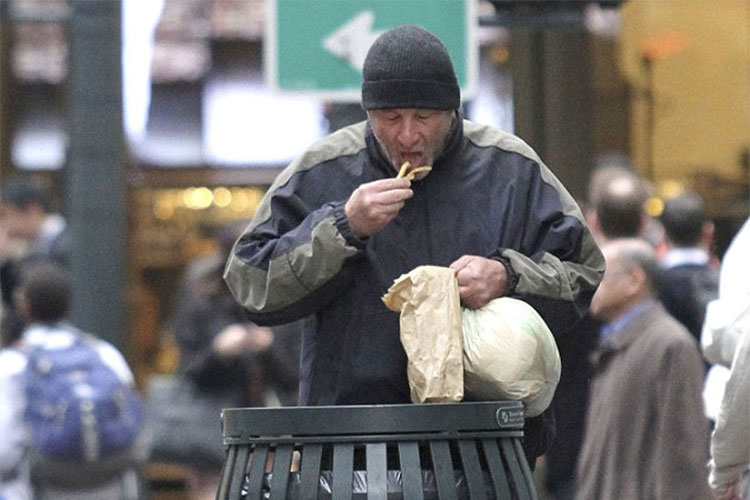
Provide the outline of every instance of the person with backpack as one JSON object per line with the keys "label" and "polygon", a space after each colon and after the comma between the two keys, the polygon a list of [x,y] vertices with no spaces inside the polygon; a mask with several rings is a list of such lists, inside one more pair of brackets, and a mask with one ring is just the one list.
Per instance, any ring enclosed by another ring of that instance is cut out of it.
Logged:
{"label": "person with backpack", "polygon": [[[144,408],[135,387],[133,375],[124,357],[113,345],[88,333],[79,330],[65,320],[72,302],[70,284],[63,268],[50,261],[34,261],[23,267],[17,292],[18,308],[26,324],[19,339],[3,349],[0,378],[4,414],[8,414],[1,436],[18,436],[15,444],[6,456],[10,460],[15,452],[16,463],[0,476],[0,498],[5,494],[6,500],[93,499],[136,500],[139,493],[137,468],[144,458],[143,446]],[[23,492],[13,496],[5,491],[5,477],[27,482]]]}

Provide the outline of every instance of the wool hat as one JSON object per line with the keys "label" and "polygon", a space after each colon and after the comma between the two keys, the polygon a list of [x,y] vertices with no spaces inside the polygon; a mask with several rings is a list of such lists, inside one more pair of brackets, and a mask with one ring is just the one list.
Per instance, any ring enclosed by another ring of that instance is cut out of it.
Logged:
{"label": "wool hat", "polygon": [[416,108],[450,110],[457,109],[460,105],[460,92],[452,62],[445,46],[435,35],[420,27],[412,25],[404,25],[385,32],[377,38],[368,51],[363,67],[362,106],[365,110],[388,108]]}

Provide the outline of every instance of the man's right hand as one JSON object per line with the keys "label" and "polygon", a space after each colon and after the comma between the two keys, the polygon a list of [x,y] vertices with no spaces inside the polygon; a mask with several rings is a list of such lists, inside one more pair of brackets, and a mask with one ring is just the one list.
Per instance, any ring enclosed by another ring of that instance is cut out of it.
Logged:
{"label": "man's right hand", "polygon": [[376,233],[383,229],[399,212],[403,208],[405,201],[413,196],[413,192],[407,179],[388,178],[360,185],[351,195],[345,206],[345,212],[350,226],[357,237],[364,238]]}

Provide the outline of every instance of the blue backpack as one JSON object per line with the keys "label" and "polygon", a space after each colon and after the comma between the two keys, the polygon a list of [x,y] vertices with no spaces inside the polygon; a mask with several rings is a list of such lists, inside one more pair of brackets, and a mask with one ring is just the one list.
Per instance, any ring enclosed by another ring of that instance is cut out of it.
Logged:
{"label": "blue backpack", "polygon": [[38,346],[24,345],[22,350],[27,355],[28,365],[24,373],[27,404],[25,414],[25,420],[30,431],[33,449],[38,458],[62,461],[93,462],[128,450],[135,442],[144,424],[144,411],[140,397],[134,388],[120,380],[115,372],[102,359],[95,347],[96,338],[82,332],[76,332],[76,340],[69,346],[55,349]]}

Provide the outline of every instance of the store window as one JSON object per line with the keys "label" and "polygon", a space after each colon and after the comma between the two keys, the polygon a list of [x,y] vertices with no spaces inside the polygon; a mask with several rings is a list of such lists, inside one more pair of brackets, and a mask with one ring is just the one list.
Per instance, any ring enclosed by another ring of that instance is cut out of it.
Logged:
{"label": "store window", "polygon": [[262,72],[262,43],[265,3],[261,1],[164,0],[152,2],[126,0],[124,10],[124,81],[133,88],[125,88],[129,141],[136,161],[155,167],[266,167],[284,165],[327,131],[321,100],[309,97],[281,97],[271,92],[264,84]]}
{"label": "store window", "polygon": [[9,25],[10,59],[10,76],[2,79],[7,91],[13,98],[4,102],[8,115],[13,116],[12,135],[10,139],[10,160],[18,168],[24,170],[53,170],[61,168],[64,162],[67,139],[64,123],[64,90],[68,74],[67,34],[65,24],[69,11],[68,1],[62,0],[15,0],[4,6],[4,14],[14,21]]}
{"label": "store window", "polygon": [[[129,149],[135,163],[158,168],[203,167],[262,167],[281,168],[318,138],[335,129],[365,117],[353,104],[327,102],[312,96],[279,96],[266,87],[263,76],[263,37],[267,4],[262,0],[122,0],[123,120]],[[56,170],[64,167],[67,144],[65,93],[68,70],[68,41],[66,28],[71,9],[68,0],[14,0],[8,3],[12,25],[12,72],[18,98],[13,105],[13,134],[10,154],[15,167],[22,170]],[[481,29],[480,84],[475,98],[466,105],[466,117],[512,130],[512,107],[510,80],[502,61],[503,32]]]}

